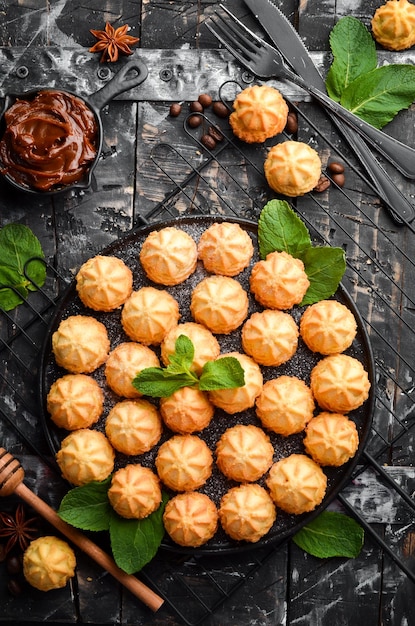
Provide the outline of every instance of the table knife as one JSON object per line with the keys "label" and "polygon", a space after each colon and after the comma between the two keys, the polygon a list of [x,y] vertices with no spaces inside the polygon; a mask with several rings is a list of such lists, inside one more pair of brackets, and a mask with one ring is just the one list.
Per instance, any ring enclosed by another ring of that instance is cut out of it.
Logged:
{"label": "table knife", "polygon": [[[325,92],[325,82],[298,33],[287,18],[271,0],[243,0],[247,5],[272,40],[275,46],[299,76],[318,89]],[[345,138],[364,167],[372,180],[374,189],[390,213],[395,222],[401,225],[409,223],[415,218],[415,208],[399,189],[365,142],[356,132],[336,117],[330,115],[332,120]]]}

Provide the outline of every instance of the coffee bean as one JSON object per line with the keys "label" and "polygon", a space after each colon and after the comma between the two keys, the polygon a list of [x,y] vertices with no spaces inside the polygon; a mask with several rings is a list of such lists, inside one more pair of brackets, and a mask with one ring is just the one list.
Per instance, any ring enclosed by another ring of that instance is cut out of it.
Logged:
{"label": "coffee bean", "polygon": [[203,108],[205,108],[209,107],[212,103],[212,97],[208,94],[200,94],[198,98],[198,102],[202,105]]}
{"label": "coffee bean", "polygon": [[5,545],[4,544],[0,544],[0,563],[4,561],[5,561],[7,554],[6,556],[6,552]]}
{"label": "coffee bean", "polygon": [[21,560],[16,556],[12,555],[7,558],[6,563],[6,568],[9,574],[19,574],[22,568]]}
{"label": "coffee bean", "polygon": [[8,583],[7,587],[9,592],[14,596],[18,596],[22,593],[23,589],[21,583],[17,580],[15,578],[11,578],[8,582]]}
{"label": "coffee bean", "polygon": [[195,128],[201,125],[202,121],[202,117],[199,115],[194,114],[196,115],[191,115],[188,119],[188,123],[191,128]]}
{"label": "coffee bean", "polygon": [[217,116],[221,118],[225,118],[229,116],[229,111],[225,104],[219,101],[213,103],[213,111]]}
{"label": "coffee bean", "polygon": [[338,174],[333,174],[332,177],[333,182],[339,186],[339,187],[343,187],[345,183],[345,177],[343,173],[336,173]]}
{"label": "coffee bean", "polygon": [[340,174],[344,173],[345,170],[344,165],[338,162],[332,162],[328,164],[328,168],[331,173],[334,174]]}
{"label": "coffee bean", "polygon": [[190,103],[189,108],[191,112],[196,112],[200,113],[203,112],[203,107],[201,103],[197,101],[194,101]]}
{"label": "coffee bean", "polygon": [[321,176],[314,190],[315,191],[319,193],[321,193],[328,189],[330,186],[330,181],[327,177],[323,176]]}
{"label": "coffee bean", "polygon": [[204,146],[210,150],[213,150],[216,146],[216,142],[214,138],[209,134],[204,134],[201,138],[201,142]]}
{"label": "coffee bean", "polygon": [[297,114],[294,112],[289,112],[287,117],[287,121],[285,129],[289,134],[295,134],[298,130],[298,121]]}
{"label": "coffee bean", "polygon": [[169,112],[171,117],[176,117],[180,115],[182,108],[182,106],[178,103],[174,103],[172,104],[171,104]]}
{"label": "coffee bean", "polygon": [[223,136],[221,132],[217,127],[211,126],[210,126],[208,130],[208,134],[217,142],[221,142],[223,140]]}

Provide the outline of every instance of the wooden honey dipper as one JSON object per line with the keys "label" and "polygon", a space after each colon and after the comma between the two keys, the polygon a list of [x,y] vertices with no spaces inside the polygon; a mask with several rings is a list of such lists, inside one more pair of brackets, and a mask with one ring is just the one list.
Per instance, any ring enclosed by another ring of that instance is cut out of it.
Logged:
{"label": "wooden honey dipper", "polygon": [[8,496],[15,493],[64,535],[100,565],[152,610],[157,611],[162,605],[164,600],[134,576],[128,574],[119,568],[110,556],[82,533],[62,520],[52,508],[34,493],[23,483],[24,471],[18,460],[0,446],[0,496]]}

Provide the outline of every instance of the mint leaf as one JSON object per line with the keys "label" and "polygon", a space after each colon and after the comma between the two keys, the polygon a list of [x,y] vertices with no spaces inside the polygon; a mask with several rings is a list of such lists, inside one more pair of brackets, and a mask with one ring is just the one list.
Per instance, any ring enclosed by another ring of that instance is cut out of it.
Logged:
{"label": "mint leaf", "polygon": [[258,223],[258,245],[261,258],[265,259],[268,254],[275,251],[285,251],[296,257],[305,249],[311,245],[310,236],[306,226],[290,207],[288,202],[274,199],[268,202],[262,209]]}
{"label": "mint leaf", "polygon": [[392,64],[379,67],[357,78],[343,91],[340,101],[342,105],[367,122],[380,129],[393,119],[400,110],[408,108],[415,99],[415,66],[402,64]]}
{"label": "mint leaf", "polygon": [[0,306],[8,312],[23,301],[10,287],[18,290],[22,297],[26,297],[28,291],[33,291],[44,284],[46,276],[46,268],[43,261],[44,255],[39,240],[29,228],[21,224],[9,224],[0,229]]}
{"label": "mint leaf", "polygon": [[94,531],[99,531],[108,530],[109,526],[109,519],[112,509],[107,496],[107,492],[112,478],[110,477],[103,482],[92,482],[82,486],[73,488],[63,498],[58,511],[59,516],[65,521],[75,527],[83,530]]}
{"label": "mint leaf", "polygon": [[301,529],[293,538],[294,543],[307,552],[312,555],[320,558],[339,557],[345,557],[354,558],[358,556],[363,545],[364,539],[364,530],[355,520],[343,514],[335,512],[325,511],[315,519]]}
{"label": "mint leaf", "polygon": [[343,92],[355,79],[377,67],[377,56],[375,43],[370,33],[363,23],[351,16],[347,16],[340,19],[331,31],[329,39],[334,59],[326,78],[326,88],[329,96],[339,102]]}
{"label": "mint leaf", "polygon": [[239,361],[234,357],[223,357],[213,361],[206,362],[203,367],[199,383],[199,389],[203,391],[241,387],[245,384],[244,371]]}
{"label": "mint leaf", "polygon": [[193,386],[198,383],[198,378],[189,372],[172,371],[167,368],[145,368],[133,379],[132,384],[141,394],[153,397],[166,397],[171,395],[180,388],[188,386]]}
{"label": "mint leaf", "polygon": [[300,305],[308,305],[328,298],[335,293],[342,278],[346,267],[345,254],[343,248],[326,246],[324,247],[311,247],[304,251],[301,257],[304,264],[306,273],[310,281],[310,285]]}
{"label": "mint leaf", "polygon": [[175,351],[169,358],[169,363],[167,367],[168,369],[172,369],[177,366],[180,370],[189,370],[192,364],[194,357],[194,347],[192,341],[185,335],[180,335],[177,339],[175,343]]}
{"label": "mint leaf", "polygon": [[164,492],[162,502],[158,509],[146,518],[141,520],[131,520],[123,518],[112,512],[109,525],[110,531],[111,547],[114,559],[118,566],[128,574],[132,574],[141,570],[156,554],[163,538],[165,532],[162,518],[165,506],[169,498]]}

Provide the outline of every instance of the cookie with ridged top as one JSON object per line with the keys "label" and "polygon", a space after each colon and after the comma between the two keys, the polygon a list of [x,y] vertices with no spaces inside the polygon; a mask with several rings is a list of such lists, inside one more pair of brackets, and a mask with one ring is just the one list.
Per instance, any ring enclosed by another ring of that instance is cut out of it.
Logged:
{"label": "cookie with ridged top", "polygon": [[80,429],[70,433],[68,436],[63,439],[61,446],[56,455],[56,460],[64,478],[74,485],[79,486],[94,481],[103,481],[110,475],[114,468],[115,453],[113,448],[104,434],[97,430],[85,429]]}
{"label": "cookie with ridged top", "polygon": [[75,554],[73,550],[66,541],[54,536],[46,535],[33,540],[25,551],[23,557],[23,573],[26,580],[30,585],[41,591],[48,591],[65,587],[68,581],[75,575],[76,559]]}
{"label": "cookie with ridged top", "polygon": [[229,117],[230,124],[235,135],[240,139],[248,143],[263,142],[267,139],[273,137],[282,132],[285,127],[288,115],[288,106],[280,92],[276,89],[267,85],[253,85],[240,92],[236,97],[233,103],[233,111]]}
{"label": "cookie with ridged top", "polygon": [[146,238],[143,243],[139,256],[141,264],[146,274],[153,282],[169,286],[175,285],[180,283],[187,279],[196,269],[197,261],[197,246],[192,237],[183,230],[176,227],[166,227],[159,230],[151,232]]}
{"label": "cookie with ridged top", "polygon": [[146,517],[156,510],[160,505],[162,498],[160,483],[159,479],[152,470],[139,464],[129,464],[124,467],[117,470],[113,475],[108,493],[108,498],[112,507],[122,517],[129,519],[142,519]]}
{"label": "cookie with ridged top", "polygon": [[247,232],[241,228],[240,224],[229,222],[223,222],[221,223],[215,223],[204,231],[199,239],[198,248],[198,255],[207,271],[211,273],[233,277],[243,271],[249,264],[254,252],[252,240]]}
{"label": "cookie with ridged top", "polygon": [[214,415],[214,406],[209,400],[206,392],[200,390],[196,387],[182,387],[171,395],[160,399],[160,413],[166,426],[174,432],[181,434],[188,434],[201,431],[209,425]]}
{"label": "cookie with ridged top", "polygon": [[218,275],[213,275],[207,277],[197,284],[192,293],[190,308],[192,315],[196,322],[204,325],[214,333],[223,334],[227,334],[239,327],[248,315],[248,295],[237,280],[230,277]]}
{"label": "cookie with ridged top", "polygon": [[242,330],[242,345],[245,352],[249,355],[258,363],[262,365],[273,366],[278,366],[289,360],[295,353],[297,349],[299,332],[297,325],[293,318],[287,313],[277,310],[267,309],[261,312],[255,312],[244,324]]}
{"label": "cookie with ridged top", "polygon": [[194,357],[190,369],[200,375],[204,364],[208,361],[213,361],[219,356],[220,348],[218,341],[211,331],[201,324],[194,322],[186,322],[177,325],[170,330],[165,337],[161,345],[161,358],[164,364],[168,365],[170,356],[174,353],[176,341],[180,335],[184,335],[190,339],[193,344],[194,350]]}
{"label": "cookie with ridged top", "polygon": [[148,347],[136,342],[123,342],[114,348],[110,353],[105,366],[105,375],[108,386],[118,395],[127,398],[136,398],[141,396],[141,393],[131,384],[136,375],[144,369],[151,367],[160,367],[158,356]]}
{"label": "cookie with ridged top", "polygon": [[302,338],[306,344],[313,352],[317,352],[324,355],[337,354],[346,350],[352,343],[356,335],[357,329],[356,321],[352,312],[343,304],[335,300],[322,300],[307,308],[300,320],[300,333]]}
{"label": "cookie with ridged top", "polygon": [[47,396],[47,409],[53,422],[59,427],[69,430],[75,430],[79,428],[87,428],[97,422],[103,410],[104,395],[102,390],[94,378],[85,374],[68,374],[59,378],[52,384]]}
{"label": "cookie with ridged top", "polygon": [[320,158],[317,152],[310,145],[297,141],[285,141],[272,147],[269,152],[264,163],[264,170],[265,176],[270,187],[278,193],[291,197],[301,196],[315,188],[320,178],[322,166]]}
{"label": "cookie with ridged top", "polygon": [[368,375],[361,362],[355,358],[344,354],[326,356],[312,369],[310,386],[316,401],[321,408],[332,412],[347,413],[361,406],[368,398],[370,387]]}
{"label": "cookie with ridged top", "polygon": [[263,427],[283,436],[288,436],[301,432],[312,418],[315,408],[315,404],[311,390],[304,381],[294,376],[284,376],[265,381],[262,391],[256,401],[256,413],[261,422]]}
{"label": "cookie with ridged top", "polygon": [[240,482],[253,482],[259,480],[271,466],[273,458],[274,449],[267,434],[260,428],[252,424],[246,425],[238,424],[228,429],[223,433],[218,442],[216,448],[216,462],[219,469],[227,478]]}
{"label": "cookie with ridged top", "polygon": [[133,292],[124,304],[121,315],[121,323],[125,332],[129,338],[144,345],[157,345],[161,343],[168,331],[176,325],[180,317],[178,302],[168,291],[148,286]]}
{"label": "cookie with ridged top", "polygon": [[219,509],[219,516],[221,524],[225,532],[234,540],[255,543],[261,539],[270,529],[276,519],[277,513],[271,497],[265,489],[256,483],[248,483],[232,488],[222,497]]}
{"label": "cookie with ridged top", "polygon": [[111,311],[121,306],[132,292],[133,282],[132,272],[122,260],[113,256],[109,256],[97,255],[84,263],[80,268],[76,276],[76,289],[81,300],[85,306],[98,311]]}
{"label": "cookie with ridged top", "polygon": [[162,423],[161,418],[157,409],[154,405],[144,398],[124,400],[115,404],[110,411],[107,416],[105,424],[105,431],[108,438],[115,449],[124,454],[129,455],[138,455],[148,451],[158,443],[162,434]]}
{"label": "cookie with ridged top", "polygon": [[202,493],[192,491],[179,494],[175,496],[167,503],[163,516],[163,521],[166,531],[173,541],[182,546],[198,547],[204,544],[212,538],[217,530],[218,522],[218,514],[216,506],[208,496]]}
{"label": "cookie with ridged top", "polygon": [[359,437],[355,423],[346,416],[341,414],[326,412],[322,412],[311,420],[306,427],[306,435],[304,439],[305,448],[308,454],[319,464],[323,466],[333,466],[337,467],[342,465],[355,455],[359,444]]}
{"label": "cookie with ridged top", "polygon": [[110,344],[106,327],[100,322],[93,317],[81,315],[73,315],[61,321],[57,329],[52,335],[52,350],[57,364],[71,373],[91,373],[100,366],[107,360]]}
{"label": "cookie with ridged top", "polygon": [[415,6],[407,0],[390,0],[376,9],[371,21],[372,31],[374,37],[377,42],[385,48],[391,50],[403,50],[412,47],[415,43]]}
{"label": "cookie with ridged top", "polygon": [[157,472],[161,480],[166,486],[174,491],[192,491],[204,485],[207,480],[211,475],[213,462],[212,454],[208,446],[202,439],[195,435],[185,434],[187,435],[175,435],[163,443],[159,449],[155,461]]}
{"label": "cookie with ridged top", "polygon": [[263,306],[267,308],[283,310],[284,309],[291,309],[295,304],[299,304],[302,300],[310,284],[309,280],[305,271],[303,262],[284,251],[269,253],[265,260],[258,261],[253,267],[250,278],[250,288],[258,302]]}
{"label": "cookie with ridged top", "polygon": [[252,358],[245,354],[237,352],[223,353],[217,358],[229,357],[233,357],[238,360],[244,372],[244,376],[245,384],[241,387],[234,388],[213,390],[209,392],[209,398],[212,403],[229,414],[234,414],[245,410],[254,406],[256,398],[260,394],[263,384],[263,376],[260,367]]}

